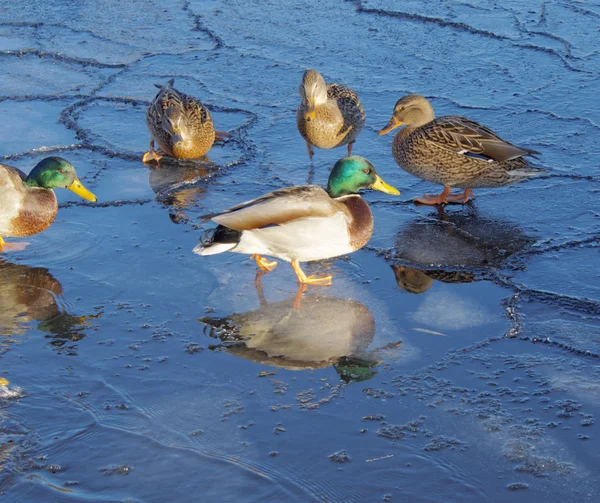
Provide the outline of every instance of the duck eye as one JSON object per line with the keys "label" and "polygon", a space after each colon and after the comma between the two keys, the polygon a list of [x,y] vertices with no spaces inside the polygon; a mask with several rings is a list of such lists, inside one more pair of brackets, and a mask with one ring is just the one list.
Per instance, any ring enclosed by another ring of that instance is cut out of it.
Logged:
{"label": "duck eye", "polygon": [[371,169],[370,168],[366,168],[362,170],[364,172],[362,173],[369,174],[371,173]]}

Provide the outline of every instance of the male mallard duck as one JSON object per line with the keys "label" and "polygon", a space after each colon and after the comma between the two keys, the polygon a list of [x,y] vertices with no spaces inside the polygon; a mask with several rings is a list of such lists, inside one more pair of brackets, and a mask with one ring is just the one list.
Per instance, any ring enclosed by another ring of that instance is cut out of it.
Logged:
{"label": "male mallard duck", "polygon": [[365,122],[365,112],[355,91],[345,85],[333,83],[326,84],[320,73],[315,70],[306,70],[299,88],[299,92],[302,99],[297,111],[297,124],[299,132],[306,142],[310,159],[314,155],[311,145],[325,149],[348,145],[348,155],[351,155],[352,147]]}
{"label": "male mallard duck", "polygon": [[[359,356],[368,356],[367,349],[373,341],[375,333],[375,322],[372,314],[366,306],[356,300],[336,298],[322,295],[311,295],[304,299],[301,307],[296,306],[296,300],[292,298],[276,302],[262,302],[260,308],[243,313],[234,313],[223,318],[203,317],[198,320],[205,325],[205,332],[211,337],[220,339],[229,353],[263,364],[294,370],[310,368],[324,368],[338,363],[342,357]],[[299,285],[300,289],[305,289],[307,285]]]}
{"label": "male mallard duck", "polygon": [[329,178],[327,191],[316,185],[297,186],[280,189],[253,200],[234,207],[222,213],[204,216],[206,220],[211,219],[220,225],[212,231],[212,235],[194,248],[194,252],[201,255],[209,255],[230,251],[238,253],[251,254],[263,270],[271,270],[278,264],[262,258],[263,254],[280,258],[291,263],[300,283],[331,285],[331,276],[319,278],[306,276],[300,267],[299,262],[325,259],[353,252],[363,247],[371,237],[373,229],[373,217],[368,205],[357,192],[365,187],[399,196],[399,191],[383,182],[370,162],[360,156],[350,156],[339,160],[333,168]]}
{"label": "male mallard duck", "polygon": [[[522,156],[540,153],[534,150],[515,146],[503,140],[494,132],[478,123],[467,118],[458,116],[445,116],[434,119],[434,111],[428,100],[419,95],[413,94],[402,98],[396,103],[392,117],[386,126],[378,132],[380,136],[403,124],[407,126],[395,136],[392,148],[393,156],[402,169],[424,180],[444,185],[444,191],[438,195],[425,195],[414,200],[424,204],[445,204],[449,202],[466,203],[470,198],[474,198],[471,189],[497,187],[512,184],[542,173],[543,170],[529,166]],[[465,189],[463,194],[450,195],[452,186]]]}
{"label": "male mallard duck", "polygon": [[55,219],[58,209],[57,199],[52,189],[66,187],[83,198],[95,202],[97,197],[85,188],[78,179],[73,165],[64,159],[57,157],[48,157],[39,162],[33,169],[28,176],[16,168],[6,165],[0,164],[0,251],[4,245],[3,237],[20,237],[32,235],[39,233],[46,229]]}
{"label": "male mallard duck", "polygon": [[152,138],[150,145],[150,151],[144,154],[143,161],[159,160],[162,156],[156,153],[154,149],[154,141],[156,141],[160,149],[166,154],[179,159],[198,159],[208,152],[216,139],[222,140],[226,136],[230,136],[226,133],[215,131],[211,116],[207,108],[195,98],[178,91],[173,87],[174,79],[170,79],[164,86],[155,84],[160,90],[148,108],[146,115],[146,122]]}

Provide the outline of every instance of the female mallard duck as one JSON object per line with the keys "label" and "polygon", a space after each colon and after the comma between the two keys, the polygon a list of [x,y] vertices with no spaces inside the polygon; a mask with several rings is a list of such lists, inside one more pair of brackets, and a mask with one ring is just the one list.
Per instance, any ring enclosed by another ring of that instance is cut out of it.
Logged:
{"label": "female mallard duck", "polygon": [[394,263],[391,267],[394,272],[398,286],[411,293],[418,294],[423,293],[429,289],[435,280],[445,283],[461,284],[466,283],[470,283],[476,280],[476,276],[473,272],[463,271],[429,270],[402,266]]}
{"label": "female mallard duck", "polygon": [[57,199],[52,189],[57,188],[67,188],[83,198],[95,202],[97,197],[85,188],[78,179],[73,165],[64,159],[57,157],[48,157],[39,162],[28,175],[11,166],[0,164],[0,251],[5,244],[2,237],[20,237],[32,235],[39,233],[46,229],[55,219],[58,209]]}
{"label": "female mallard duck", "polygon": [[299,262],[325,259],[353,252],[363,247],[371,237],[373,229],[373,217],[368,205],[357,192],[364,188],[370,188],[394,195],[400,195],[399,191],[383,182],[370,162],[360,156],[350,156],[339,160],[333,168],[329,178],[327,191],[316,185],[297,186],[280,189],[217,214],[207,215],[206,220],[211,219],[220,225],[211,232],[211,236],[194,248],[194,252],[201,255],[209,255],[230,251],[238,253],[251,254],[263,270],[271,270],[278,264],[262,258],[263,254],[280,258],[291,263],[300,283],[330,285],[331,277],[307,277],[300,267]]}
{"label": "female mallard duck", "polygon": [[154,149],[154,140],[165,154],[180,159],[193,159],[200,158],[208,152],[216,139],[221,140],[229,134],[215,131],[211,116],[207,108],[195,98],[178,91],[173,87],[174,79],[170,79],[164,86],[156,85],[160,90],[148,108],[146,115],[146,122],[152,138],[150,145],[150,151],[144,154],[143,162],[157,161],[162,157]]}
{"label": "female mallard duck", "polygon": [[306,142],[310,159],[314,154],[311,146],[327,149],[348,145],[348,155],[351,155],[352,147],[365,122],[365,113],[357,95],[352,89],[344,85],[334,83],[326,84],[320,73],[315,70],[306,70],[299,88],[299,92],[302,99],[297,111],[297,124],[299,132]]}
{"label": "female mallard duck", "polygon": [[[498,187],[515,183],[544,172],[531,166],[521,157],[540,153],[534,150],[515,146],[503,140],[491,130],[468,118],[457,116],[445,116],[434,119],[434,111],[428,100],[419,95],[413,94],[402,98],[396,103],[392,117],[386,126],[379,131],[379,135],[385,134],[402,124],[407,126],[394,137],[392,149],[394,158],[402,169],[424,180],[445,186],[443,192],[438,195],[426,195],[414,201],[432,205],[453,202],[465,203],[473,197],[472,189]],[[452,186],[465,189],[462,194],[450,195]]]}

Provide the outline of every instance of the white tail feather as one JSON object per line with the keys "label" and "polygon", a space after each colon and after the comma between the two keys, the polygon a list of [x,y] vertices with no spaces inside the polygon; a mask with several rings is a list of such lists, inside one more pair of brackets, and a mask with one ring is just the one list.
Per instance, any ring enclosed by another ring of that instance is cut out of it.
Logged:
{"label": "white tail feather", "polygon": [[214,243],[206,245],[200,244],[196,246],[193,250],[194,253],[204,256],[222,253],[230,250],[237,246],[238,243]]}
{"label": "white tail feather", "polygon": [[520,177],[524,177],[522,178],[528,177],[537,176],[545,174],[545,171],[542,170],[538,170],[534,168],[534,170],[530,169],[518,169],[512,170],[508,173],[513,176]]}

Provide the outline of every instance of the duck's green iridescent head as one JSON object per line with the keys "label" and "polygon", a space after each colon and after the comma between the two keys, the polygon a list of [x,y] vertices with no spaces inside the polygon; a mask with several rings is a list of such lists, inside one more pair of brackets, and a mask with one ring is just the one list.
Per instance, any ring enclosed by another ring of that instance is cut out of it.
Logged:
{"label": "duck's green iridescent head", "polygon": [[400,191],[384,182],[377,174],[373,165],[367,160],[360,156],[348,156],[337,161],[331,172],[328,183],[328,192],[330,196],[334,198],[350,194],[356,194],[362,189],[369,188],[387,193],[393,195],[400,195]]}
{"label": "duck's green iridescent head", "polygon": [[77,177],[74,166],[69,162],[59,157],[48,157],[39,162],[31,171],[26,179],[25,184],[32,187],[38,187],[46,189],[67,188],[83,198],[95,202],[97,201],[96,196],[84,187]]}

